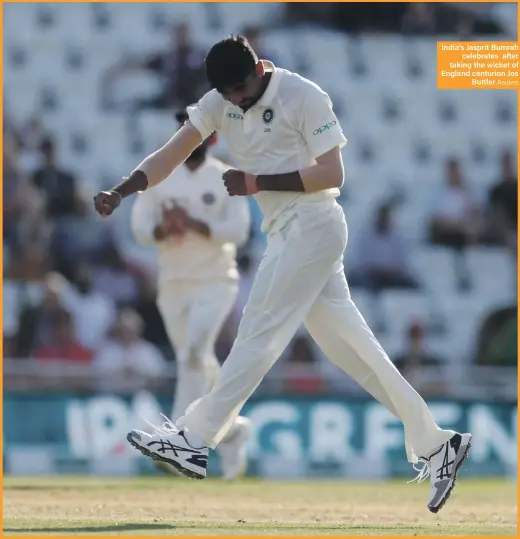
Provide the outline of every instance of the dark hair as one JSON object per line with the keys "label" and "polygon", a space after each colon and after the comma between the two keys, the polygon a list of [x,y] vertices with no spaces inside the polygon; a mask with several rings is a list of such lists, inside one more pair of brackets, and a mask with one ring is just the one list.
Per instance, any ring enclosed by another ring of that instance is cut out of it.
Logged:
{"label": "dark hair", "polygon": [[259,58],[244,36],[237,35],[233,35],[215,44],[210,50],[205,60],[206,74],[208,80],[212,87],[220,91],[224,88],[243,82],[247,76],[254,72]]}

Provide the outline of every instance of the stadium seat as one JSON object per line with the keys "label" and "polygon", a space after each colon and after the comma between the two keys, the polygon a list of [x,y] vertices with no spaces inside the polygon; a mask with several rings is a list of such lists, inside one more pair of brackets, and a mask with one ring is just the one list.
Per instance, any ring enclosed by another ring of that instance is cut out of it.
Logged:
{"label": "stadium seat", "polygon": [[449,294],[456,289],[457,283],[455,273],[455,260],[453,251],[448,248],[437,246],[418,246],[410,252],[410,262],[415,274],[419,277],[424,287],[429,291],[435,294]]}
{"label": "stadium seat", "polygon": [[22,291],[16,282],[8,280],[5,280],[3,284],[2,301],[3,299],[3,334],[8,336],[16,334],[18,327],[19,316],[21,308]]}
{"label": "stadium seat", "polygon": [[30,43],[34,36],[34,31],[30,14],[30,7],[36,4],[11,3],[7,3],[1,7],[3,11],[2,31],[4,44],[12,43],[13,41],[26,44]]}
{"label": "stadium seat", "polygon": [[355,287],[350,290],[352,299],[370,327],[373,327],[376,323],[375,311],[377,308],[377,303],[371,294],[362,288]]}
{"label": "stadium seat", "polygon": [[516,301],[517,287],[515,261],[511,253],[504,248],[476,247],[471,247],[467,252],[467,259],[476,294],[483,297],[494,297],[497,302],[509,302],[513,305]]}
{"label": "stadium seat", "polygon": [[295,62],[293,45],[291,41],[291,32],[287,30],[272,30],[266,32],[263,39],[263,43],[265,43],[269,51],[276,55],[276,62],[278,67],[290,70],[294,70]]}
{"label": "stadium seat", "polygon": [[223,31],[229,33],[235,33],[243,31],[244,27],[251,25],[253,20],[258,24],[264,24],[267,26],[275,27],[281,24],[283,9],[283,4],[273,3],[259,3],[261,2],[243,3],[221,3],[217,4],[221,19],[223,23]]}
{"label": "stadium seat", "polygon": [[[474,356],[476,338],[480,327],[486,316],[493,310],[491,304],[484,302],[482,297],[477,295],[457,294],[451,294],[449,295],[444,295],[439,298],[447,329],[456,335],[452,343],[453,351],[459,361],[471,361]],[[502,306],[498,301],[495,307]]]}
{"label": "stadium seat", "polygon": [[388,333],[395,339],[401,339],[410,324],[418,322],[427,326],[430,322],[432,313],[428,301],[428,297],[424,294],[418,291],[406,290],[386,290],[381,293],[380,304],[384,318]]}

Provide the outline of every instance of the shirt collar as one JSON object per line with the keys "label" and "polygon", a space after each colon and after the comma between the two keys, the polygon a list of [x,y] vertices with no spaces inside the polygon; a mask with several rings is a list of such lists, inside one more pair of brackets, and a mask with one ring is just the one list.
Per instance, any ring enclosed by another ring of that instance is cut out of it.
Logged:
{"label": "shirt collar", "polygon": [[275,96],[277,92],[280,82],[280,70],[271,62],[267,60],[261,60],[265,70],[272,72],[272,75],[268,85],[264,93],[257,103],[258,106],[268,106]]}

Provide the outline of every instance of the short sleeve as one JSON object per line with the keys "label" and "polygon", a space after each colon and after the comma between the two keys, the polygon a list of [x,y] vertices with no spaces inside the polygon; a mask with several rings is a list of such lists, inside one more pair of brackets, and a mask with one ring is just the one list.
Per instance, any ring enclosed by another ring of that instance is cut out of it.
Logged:
{"label": "short sleeve", "polygon": [[303,102],[303,106],[299,110],[300,118],[300,127],[303,137],[309,148],[313,158],[317,158],[337,146],[342,147],[348,142],[344,135],[338,119],[333,111],[332,103],[328,95],[317,87],[309,87]]}
{"label": "short sleeve", "polygon": [[216,90],[211,90],[202,97],[197,104],[187,108],[190,123],[199,131],[204,140],[216,131],[220,130],[223,107],[223,99]]}

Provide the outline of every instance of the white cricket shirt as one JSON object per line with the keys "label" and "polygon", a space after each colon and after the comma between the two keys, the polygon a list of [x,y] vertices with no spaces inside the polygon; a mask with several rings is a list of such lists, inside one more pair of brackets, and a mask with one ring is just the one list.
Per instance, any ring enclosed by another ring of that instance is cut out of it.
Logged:
{"label": "white cricket shirt", "polygon": [[[343,147],[347,141],[332,107],[331,99],[319,86],[293,72],[277,68],[270,62],[262,60],[266,69],[272,71],[271,81],[261,99],[245,113],[240,108],[227,101],[215,89],[209,92],[195,105],[188,108],[189,120],[205,140],[215,130],[226,136],[230,155],[242,171],[256,175],[288,173],[304,169],[316,164],[316,158],[337,146]],[[272,192],[261,192],[254,195],[264,216],[262,228],[266,232],[282,225],[285,219],[279,217],[298,204],[339,196],[339,189],[330,189],[314,193]]]}
{"label": "white cricket shirt", "polygon": [[[250,215],[248,201],[242,197],[230,197],[222,181],[222,174],[231,167],[208,155],[205,162],[193,172],[187,166],[181,165],[165,180],[153,188],[138,194],[132,208],[131,227],[135,238],[144,245],[156,243],[159,255],[159,269],[158,273],[159,285],[172,280],[180,280],[196,282],[211,282],[225,279],[238,280],[238,272],[236,268],[236,246],[245,243],[248,238],[250,226]],[[163,204],[171,206],[174,202],[185,208],[190,216],[207,224],[211,231],[211,237],[207,238],[193,231],[189,230],[183,238],[171,237],[161,241],[155,241],[152,230],[161,222]]]}

